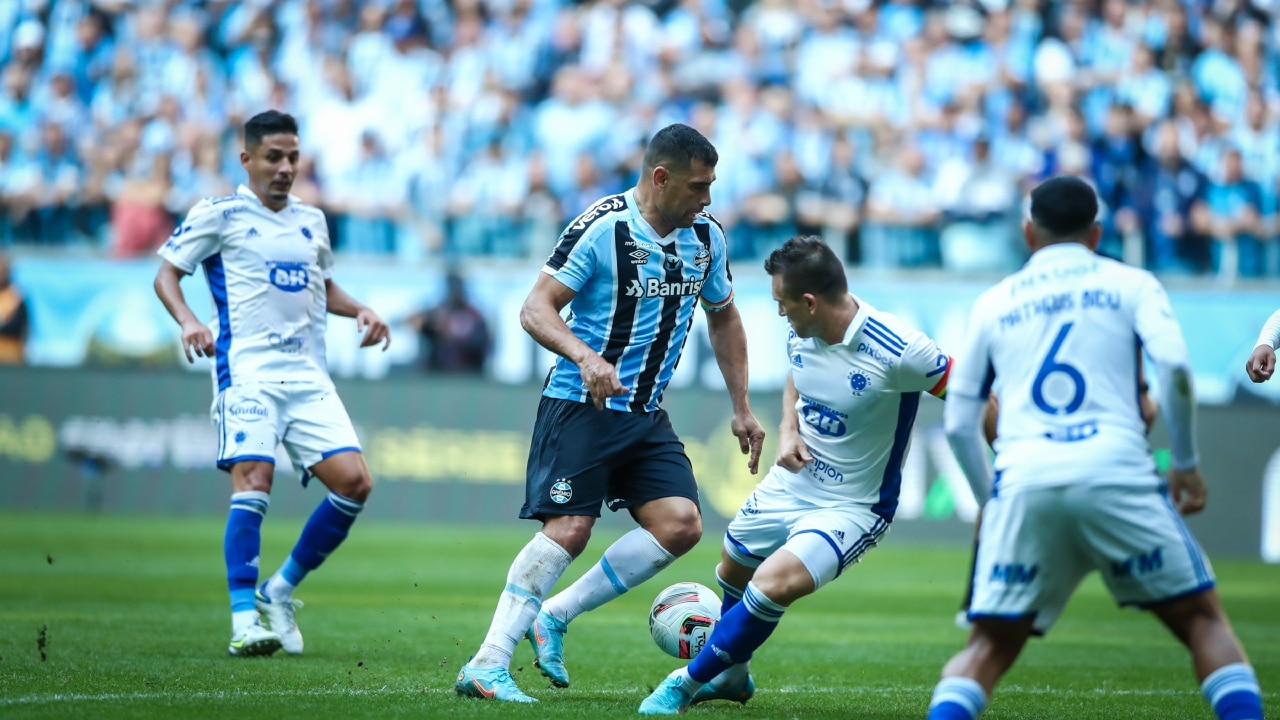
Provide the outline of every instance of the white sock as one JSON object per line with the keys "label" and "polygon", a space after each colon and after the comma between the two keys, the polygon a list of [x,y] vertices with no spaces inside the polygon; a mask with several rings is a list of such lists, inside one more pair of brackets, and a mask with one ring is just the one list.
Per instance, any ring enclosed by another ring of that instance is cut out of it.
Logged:
{"label": "white sock", "polygon": [[547,601],[543,607],[549,614],[567,624],[582,613],[599,607],[654,576],[673,561],[676,557],[665,550],[651,533],[642,528],[637,528],[624,535],[607,548],[600,561],[570,586]]}
{"label": "white sock", "polygon": [[286,600],[291,598],[296,587],[285,580],[281,573],[277,571],[265,582],[264,592],[269,599],[274,600]]}
{"label": "white sock", "polygon": [[237,611],[232,613],[233,634],[237,633],[249,626],[256,624],[259,620],[259,613],[255,610],[246,610],[242,611]]}
{"label": "white sock", "polygon": [[513,651],[535,619],[545,597],[572,560],[572,556],[563,548],[540,531],[519,553],[510,567],[505,588],[500,597],[491,626],[481,647],[469,664],[476,668],[509,666]]}

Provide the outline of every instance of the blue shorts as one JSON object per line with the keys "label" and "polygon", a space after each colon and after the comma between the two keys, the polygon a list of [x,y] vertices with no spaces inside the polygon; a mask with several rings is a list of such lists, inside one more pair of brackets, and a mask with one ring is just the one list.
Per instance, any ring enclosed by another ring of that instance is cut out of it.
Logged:
{"label": "blue shorts", "polygon": [[685,497],[698,504],[698,492],[690,461],[664,410],[647,413],[597,409],[594,404],[544,397],[540,401],[528,460],[525,503],[519,517],[542,520],[553,516],[580,515],[599,517],[602,503],[613,512],[665,497]]}

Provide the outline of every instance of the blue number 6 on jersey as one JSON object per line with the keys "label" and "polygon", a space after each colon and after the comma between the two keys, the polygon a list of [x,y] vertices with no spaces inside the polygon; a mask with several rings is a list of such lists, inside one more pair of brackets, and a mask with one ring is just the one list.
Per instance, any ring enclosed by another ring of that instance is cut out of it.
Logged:
{"label": "blue number 6 on jersey", "polygon": [[[1035,378],[1032,388],[1032,399],[1037,408],[1050,415],[1068,415],[1078,411],[1084,401],[1086,386],[1085,379],[1077,368],[1065,362],[1058,361],[1056,357],[1073,325],[1073,322],[1066,322],[1060,329]],[[1053,373],[1063,373],[1071,380],[1073,387],[1073,395],[1066,405],[1057,407],[1049,404],[1044,397],[1044,384]]]}

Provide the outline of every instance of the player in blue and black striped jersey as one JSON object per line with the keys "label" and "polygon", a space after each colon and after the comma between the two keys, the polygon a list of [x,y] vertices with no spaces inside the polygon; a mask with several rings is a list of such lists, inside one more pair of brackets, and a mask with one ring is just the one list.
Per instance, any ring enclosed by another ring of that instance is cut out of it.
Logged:
{"label": "player in blue and black striped jersey", "polygon": [[[641,177],[634,189],[598,200],[565,229],[521,311],[521,324],[532,337],[559,356],[540,401],[530,452],[523,518],[541,520],[543,527],[515,558],[484,644],[459,675],[454,689],[461,695],[517,702],[535,702],[517,687],[508,670],[514,648],[527,633],[534,646],[539,667],[555,686],[566,687],[569,681],[563,662],[563,638],[568,623],[581,613],[600,606],[650,578],[696,544],[702,533],[697,487],[689,460],[660,403],[686,343],[698,303],[707,314],[709,339],[730,394],[733,408],[732,431],[755,474],[765,433],[749,409],[745,333],[733,299],[723,228],[707,213],[718,154],[709,141],[692,127],[675,123],[657,132],[646,149]],[[614,511],[626,508],[639,525],[607,548],[600,561],[571,586],[542,604],[568,564],[584,550],[603,503]],[[567,305],[571,313],[567,322],[560,314]]]}

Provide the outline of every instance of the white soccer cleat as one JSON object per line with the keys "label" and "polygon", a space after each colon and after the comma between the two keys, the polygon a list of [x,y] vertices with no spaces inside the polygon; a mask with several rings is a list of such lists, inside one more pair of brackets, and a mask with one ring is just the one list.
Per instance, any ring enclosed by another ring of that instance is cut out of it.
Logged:
{"label": "white soccer cleat", "polygon": [[255,594],[255,603],[264,625],[278,635],[282,649],[288,654],[298,655],[303,652],[303,639],[295,619],[295,611],[303,606],[302,601],[296,599],[272,600],[263,592],[263,587],[259,586]]}
{"label": "white soccer cleat", "polygon": [[231,639],[228,650],[229,655],[238,657],[269,656],[281,648],[282,643],[279,635],[262,626],[258,621],[235,633]]}

